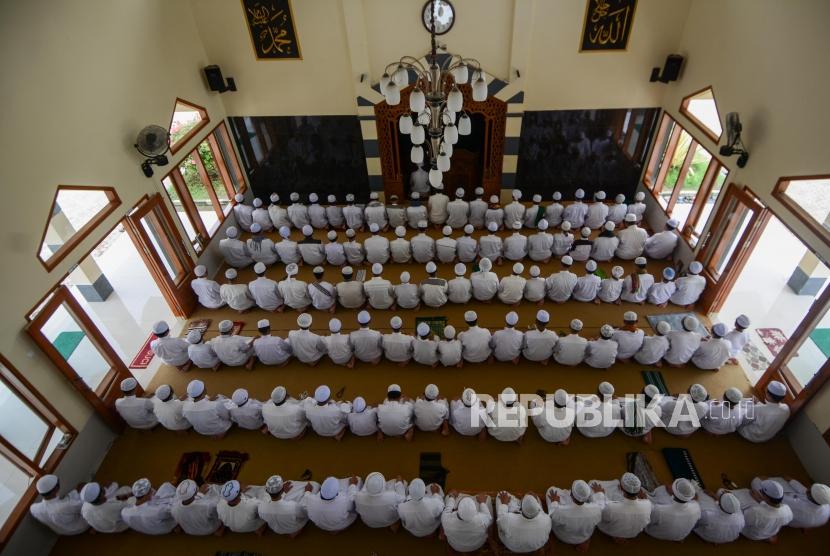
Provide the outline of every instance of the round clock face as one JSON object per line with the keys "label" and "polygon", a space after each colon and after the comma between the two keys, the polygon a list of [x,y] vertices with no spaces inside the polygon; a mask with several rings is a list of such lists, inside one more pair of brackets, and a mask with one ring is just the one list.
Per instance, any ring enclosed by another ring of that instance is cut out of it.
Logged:
{"label": "round clock face", "polygon": [[455,17],[454,9],[449,0],[428,0],[424,6],[422,13],[423,24],[428,31],[431,31],[433,23],[432,18],[433,6],[434,8],[434,23],[436,35],[442,35],[448,32],[452,27],[454,23]]}

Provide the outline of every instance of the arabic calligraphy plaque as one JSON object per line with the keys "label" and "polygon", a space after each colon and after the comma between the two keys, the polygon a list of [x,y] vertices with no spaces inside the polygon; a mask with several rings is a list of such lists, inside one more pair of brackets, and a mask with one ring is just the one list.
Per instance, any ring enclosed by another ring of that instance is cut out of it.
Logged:
{"label": "arabic calligraphy plaque", "polygon": [[587,0],[586,10],[580,47],[580,51],[609,51],[626,50],[633,22],[637,0]]}
{"label": "arabic calligraphy plaque", "polygon": [[302,59],[293,19],[290,0],[241,0],[256,57],[263,60]]}

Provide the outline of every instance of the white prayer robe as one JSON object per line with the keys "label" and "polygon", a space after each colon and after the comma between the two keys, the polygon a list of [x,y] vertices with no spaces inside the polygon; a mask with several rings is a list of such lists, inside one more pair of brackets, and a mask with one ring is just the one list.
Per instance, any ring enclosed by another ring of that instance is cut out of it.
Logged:
{"label": "white prayer robe", "polygon": [[622,279],[610,278],[606,278],[601,281],[599,290],[596,296],[602,301],[608,303],[616,303],[616,301],[620,299],[624,283]]}
{"label": "white prayer robe", "polygon": [[394,293],[397,306],[403,309],[414,309],[420,302],[420,289],[417,284],[407,283],[394,285]]}
{"label": "white prayer robe", "polygon": [[588,206],[584,222],[584,226],[588,227],[594,230],[598,229],[603,226],[607,218],[609,211],[609,207],[603,202],[594,202]]}
{"label": "white prayer robe", "polygon": [[574,241],[574,234],[559,232],[553,235],[552,254],[557,257],[560,257],[570,252],[572,246]]}
{"label": "white prayer robe", "polygon": [[383,355],[382,344],[382,335],[379,331],[368,328],[362,328],[353,331],[349,334],[350,342],[353,347],[354,355],[359,361],[366,362],[373,362],[380,359]]}
{"label": "white prayer robe", "polygon": [[81,508],[81,516],[94,530],[100,533],[120,533],[129,528],[121,516],[121,510],[129,504],[129,499],[119,500],[117,496],[131,496],[131,490],[129,486],[119,487],[117,483],[113,483],[103,489],[106,501],[100,504],[93,504],[84,502]]}
{"label": "white prayer robe", "polygon": [[615,236],[610,237],[602,235],[593,240],[593,242],[590,257],[596,261],[602,261],[600,262],[610,261],[614,256],[619,244],[619,239]]}
{"label": "white prayer robe", "polygon": [[313,307],[318,310],[328,310],[336,304],[337,295],[335,286],[328,282],[321,280],[316,280],[308,284],[307,291]]}
{"label": "white prayer robe", "polygon": [[403,528],[416,537],[425,537],[431,535],[437,530],[441,523],[441,518],[444,508],[443,493],[431,493],[427,485],[427,492],[421,500],[414,500],[410,499],[398,505],[398,512]]}
{"label": "white prayer robe", "polygon": [[450,424],[453,429],[461,435],[470,436],[478,435],[485,428],[486,410],[478,401],[470,407],[465,405],[461,400],[453,400],[450,404]]}
{"label": "white prayer robe", "polygon": [[453,303],[464,304],[470,301],[472,297],[472,284],[469,278],[462,277],[457,277],[448,281],[447,299]]}
{"label": "white prayer robe", "polygon": [[479,198],[477,198],[469,203],[469,211],[468,222],[476,229],[480,229],[484,227],[485,223],[485,215],[488,209],[488,205],[487,202]]}
{"label": "white prayer robe", "polygon": [[323,265],[325,261],[325,249],[322,243],[318,240],[312,238],[308,238],[298,242],[298,249],[305,264],[311,266]]}
{"label": "white prayer robe", "polygon": [[[581,399],[582,403],[577,412],[577,428],[582,435],[591,438],[595,438],[606,437],[613,433],[621,422],[622,414],[622,410],[618,399],[608,399],[601,401],[595,394]],[[589,410],[594,411],[603,416],[602,420],[593,420],[594,416],[588,414]],[[603,417],[607,414],[609,419]]]}
{"label": "white prayer robe", "polygon": [[504,220],[503,220],[505,229],[512,230],[514,223],[518,222],[523,224],[526,207],[518,201],[515,200],[504,207]]}
{"label": "white prayer robe", "polygon": [[539,232],[530,236],[527,243],[528,255],[530,259],[537,262],[546,260],[551,258],[552,254],[553,240],[553,235],[546,232]]}
{"label": "white prayer robe", "polygon": [[715,544],[729,543],[737,540],[745,524],[744,516],[741,510],[730,515],[723,511],[719,506],[718,502],[703,491],[697,490],[698,502],[701,509],[701,516],[693,532],[703,540]]}
{"label": "white prayer robe", "polygon": [[382,338],[382,346],[385,358],[389,361],[397,363],[407,362],[411,359],[413,339],[410,335],[399,332],[393,332],[388,334],[384,334]]}
{"label": "white prayer robe", "polygon": [[241,498],[237,504],[232,507],[224,498],[219,500],[216,509],[219,518],[226,528],[235,533],[250,533],[259,529],[265,522],[259,517],[258,508],[261,500],[253,496],[253,489],[249,488],[246,492],[241,494]]}
{"label": "white prayer robe", "polygon": [[742,404],[734,405],[729,405],[725,402],[718,400],[710,400],[706,402],[707,406],[707,411],[701,423],[702,428],[711,434],[718,435],[731,434],[737,431],[744,421],[746,417],[746,408]]}
{"label": "white prayer robe", "polygon": [[182,414],[184,418],[190,422],[194,430],[198,433],[204,435],[212,436],[224,434],[232,425],[230,413],[225,404],[226,400],[223,396],[218,396],[212,400],[205,397],[196,402],[189,398],[183,402]]}
{"label": "white prayer robe", "polygon": [[450,237],[443,237],[435,241],[436,252],[436,256],[439,262],[444,263],[450,263],[454,261],[456,257],[456,252],[457,240]]}
{"label": "white prayer robe", "polygon": [[628,206],[624,203],[616,203],[610,206],[608,214],[606,220],[613,222],[618,226],[624,221],[625,214],[629,213],[628,212]]}
{"label": "white prayer robe", "polygon": [[547,297],[552,301],[561,303],[570,299],[578,279],[577,275],[567,270],[563,270],[549,276],[546,280]]}
{"label": "white prayer robe", "polygon": [[304,399],[304,405],[306,417],[315,433],[324,437],[333,437],[340,433],[347,425],[347,414],[343,403],[331,400],[325,404],[321,405],[311,397]]}
{"label": "white prayer robe", "polygon": [[441,364],[446,367],[454,366],[460,363],[462,359],[463,346],[459,340],[442,340],[438,342],[438,353]]}
{"label": "white prayer robe", "polygon": [[301,230],[306,225],[310,225],[310,220],[307,207],[299,202],[294,202],[287,207],[287,211],[288,217],[294,228]]}
{"label": "white prayer robe", "polygon": [[345,223],[345,219],[343,215],[342,207],[338,205],[328,205],[325,207],[326,213],[326,218],[329,225],[333,228],[339,229],[344,227]]}
{"label": "white prayer robe", "polygon": [[350,280],[339,282],[336,286],[338,302],[343,307],[349,309],[358,309],[365,305],[366,300],[365,296],[363,283],[355,280]]}
{"label": "white prayer robe", "polygon": [[240,407],[233,403],[229,409],[232,421],[236,423],[240,428],[250,430],[259,430],[263,425],[262,409],[263,405],[261,401],[253,399],[248,399],[248,401]]}
{"label": "white prayer robe", "polygon": [[808,498],[809,489],[801,483],[794,479],[787,481],[783,478],[775,477],[773,479],[780,483],[784,486],[784,504],[790,507],[793,514],[793,518],[788,525],[789,527],[805,529],[822,527],[827,524],[830,514],[830,504],[825,504],[819,505]]}
{"label": "white prayer robe", "polygon": [[494,405],[493,410],[490,414],[491,423],[487,427],[489,435],[499,441],[506,442],[512,442],[520,440],[524,435],[527,429],[527,412],[525,406],[516,402],[511,406],[507,406],[503,401],[499,400]]}
{"label": "white prayer robe", "polygon": [[269,217],[273,225],[273,229],[279,230],[282,226],[291,227],[291,222],[288,217],[288,213],[285,208],[275,204],[271,204],[268,208]]}
{"label": "white prayer robe", "polygon": [[549,539],[551,528],[551,520],[542,510],[532,519],[526,518],[519,510],[519,504],[512,499],[510,504],[503,504],[500,499],[496,498],[496,521],[499,538],[508,550],[516,554],[531,553],[537,551],[546,545]]}
{"label": "white prayer robe", "polygon": [[642,255],[645,244],[649,234],[642,228],[632,225],[621,230],[616,234],[620,242],[615,254],[615,257],[626,260],[632,260]]}
{"label": "white prayer robe", "polygon": [[634,291],[632,277],[629,273],[623,280],[623,286],[621,296],[621,300],[633,303],[642,303],[647,300],[649,291],[654,284],[654,277],[648,273],[638,274],[639,283],[638,288]]}
{"label": "white prayer robe", "polygon": [[637,218],[637,222],[640,222],[642,220],[646,207],[645,203],[641,202],[635,202],[635,203],[628,205],[628,213],[634,214]]}
{"label": "white prayer robe", "polygon": [[670,347],[664,356],[665,361],[674,365],[683,365],[689,362],[701,343],[701,336],[696,332],[671,330],[666,336],[668,338]]}
{"label": "white prayer robe", "polygon": [[385,229],[388,225],[386,207],[381,203],[376,201],[372,201],[364,208],[364,216],[367,227],[372,225],[370,224],[377,224],[380,230]]}
{"label": "white prayer robe", "polygon": [[542,438],[548,442],[555,443],[559,443],[566,440],[571,436],[576,416],[576,411],[580,405],[575,400],[573,396],[569,396],[566,407],[557,407],[552,399],[547,399],[541,407],[534,406],[529,413],[533,422]]}
{"label": "white prayer robe", "polygon": [[118,413],[131,428],[147,430],[153,428],[158,424],[158,420],[154,412],[154,407],[153,402],[150,398],[138,397],[134,395],[128,395],[120,398],[115,401],[115,407]]}
{"label": "white prayer robe", "polygon": [[724,339],[728,341],[730,345],[730,357],[736,357],[742,351],[744,347],[749,341],[748,334],[744,331],[738,331],[736,328],[724,335]]}
{"label": "white prayer robe", "polygon": [[308,364],[316,362],[326,354],[326,345],[322,337],[308,330],[291,330],[288,335],[288,339],[292,353],[300,362]]}
{"label": "white prayer robe", "polygon": [[449,405],[447,399],[440,399],[430,400],[420,397],[415,400],[413,408],[415,425],[420,430],[429,432],[438,430],[449,417]]}
{"label": "white prayer robe", "polygon": [[181,338],[166,336],[167,337],[157,338],[151,342],[150,346],[155,355],[162,359],[166,364],[178,367],[185,364],[190,360],[187,353],[189,345],[185,339]]}
{"label": "white prayer robe", "polygon": [[588,340],[576,334],[570,334],[559,339],[553,353],[555,361],[562,365],[573,366],[581,364],[584,360],[588,344]]}
{"label": "white prayer robe", "polygon": [[219,245],[220,250],[227,264],[232,267],[238,268],[242,268],[252,264],[254,262],[245,243],[238,239],[232,238],[225,238],[220,240]]}
{"label": "white prayer robe", "polygon": [[502,278],[499,284],[498,291],[498,297],[503,303],[511,305],[519,303],[523,298],[526,281],[526,279],[519,275],[509,275]]}
{"label": "white prayer robe", "polygon": [[562,220],[570,222],[572,229],[578,229],[583,227],[588,210],[588,205],[580,201],[576,201],[565,206],[562,216]]}
{"label": "white prayer robe", "polygon": [[672,255],[678,243],[678,237],[676,232],[671,230],[664,230],[653,235],[646,240],[644,246],[644,250],[645,256],[651,259],[666,259]]}
{"label": "white prayer robe", "polygon": [[573,290],[572,295],[574,300],[582,302],[592,302],[596,298],[601,282],[601,278],[594,274],[587,274],[582,276],[579,276]]}
{"label": "white prayer robe", "polygon": [[302,503],[306,507],[309,519],[319,528],[325,531],[340,531],[350,526],[357,518],[355,506],[355,498],[358,491],[358,485],[348,485],[348,487],[342,488],[338,495],[333,500],[323,500],[318,493],[306,493]]}
{"label": "white prayer robe", "polygon": [[583,504],[577,504],[573,502],[569,491],[556,489],[560,499],[557,503],[548,501],[548,511],[552,526],[552,531],[558,540],[566,544],[579,545],[589,541],[602,518],[602,507],[595,502],[593,497]]}
{"label": "white prayer robe", "polygon": [[[660,403],[661,413],[664,425],[664,430],[670,434],[680,436],[687,436],[695,432],[699,427],[700,423],[707,413],[708,405],[704,402],[694,402],[689,395],[681,395],[680,397],[668,396],[661,396]],[[676,412],[678,420],[674,426],[670,425],[672,417]],[[693,414],[697,421],[697,426],[691,419]]]}
{"label": "white prayer robe", "polygon": [[413,426],[414,408],[414,403],[410,400],[403,401],[385,399],[378,407],[378,422],[380,430],[387,436],[402,436]]}
{"label": "white prayer robe", "polygon": [[217,486],[213,485],[204,493],[199,492],[193,501],[186,505],[180,500],[175,500],[171,509],[171,513],[177,524],[181,527],[185,534],[199,536],[211,535],[217,531],[222,524],[217,512],[217,505],[221,497]]}
{"label": "white prayer robe", "polygon": [[540,277],[531,277],[526,280],[523,295],[524,299],[530,302],[537,302],[542,300],[545,298],[546,290],[546,286],[545,279]]}
{"label": "white prayer robe", "polygon": [[326,208],[317,203],[311,203],[308,208],[308,213],[311,226],[316,229],[324,229],[328,227],[328,222],[326,212]]}
{"label": "white prayer robe", "polygon": [[647,301],[652,304],[657,305],[667,304],[671,296],[676,290],[676,284],[672,281],[666,282],[665,280],[652,285],[647,294]]}
{"label": "white prayer robe", "polygon": [[190,359],[197,368],[206,369],[210,368],[211,369],[220,364],[221,362],[210,344],[205,342],[197,344],[191,344],[188,348],[188,355]]}
{"label": "white prayer robe", "polygon": [[676,289],[675,293],[670,297],[670,303],[681,306],[691,305],[696,303],[701,294],[704,290],[706,286],[706,280],[703,276],[697,275],[690,275],[681,277],[675,280]]}
{"label": "white prayer robe", "polygon": [[616,329],[613,334],[611,339],[618,343],[618,350],[617,357],[620,359],[629,359],[639,352],[643,345],[645,334],[642,329],[637,328],[636,330]]}
{"label": "white prayer robe", "polygon": [[347,416],[348,424],[350,432],[357,436],[371,436],[377,434],[378,428],[377,407],[367,407],[363,411],[359,412],[351,411]]}
{"label": "white prayer robe", "polygon": [[382,310],[388,309],[395,303],[394,294],[394,288],[389,280],[378,277],[374,277],[363,283],[365,295],[372,308]]}
{"label": "white prayer robe", "polygon": [[494,263],[503,256],[503,241],[501,237],[494,234],[480,236],[478,246],[480,258],[487,258]]}
{"label": "white prayer robe", "polygon": [[525,346],[522,353],[524,358],[530,361],[539,362],[550,359],[558,342],[558,337],[555,332],[547,329],[541,330],[533,329],[525,332],[524,337]]}
{"label": "white prayer robe", "polygon": [[236,335],[220,335],[210,340],[210,344],[217,356],[224,365],[233,367],[245,365],[253,354],[253,349],[252,344],[253,338]]}
{"label": "white prayer robe", "polygon": [[191,287],[196,294],[200,305],[210,309],[216,309],[226,305],[220,294],[220,286],[216,281],[205,278],[197,278],[191,281]]}
{"label": "white prayer robe", "polygon": [[790,416],[790,409],[788,405],[784,403],[766,402],[756,402],[754,405],[754,418],[745,420],[737,431],[745,439],[755,443],[765,442],[771,439],[783,428]]}
{"label": "white prayer robe", "polygon": [[519,261],[523,259],[527,256],[527,249],[528,241],[527,237],[519,232],[514,232],[513,234],[505,238],[503,242],[503,249],[504,257],[512,261]]}
{"label": "white prayer robe", "polygon": [[233,211],[237,225],[243,230],[249,232],[253,221],[253,206],[239,203],[233,206]]}
{"label": "white prayer robe", "polygon": [[77,490],[73,490],[62,497],[58,497],[48,500],[44,499],[31,505],[29,509],[31,515],[58,535],[77,535],[83,533],[89,528],[89,524],[85,521],[81,513],[83,503]]}
{"label": "white prayer robe", "polygon": [[670,346],[667,336],[653,335],[649,335],[642,338],[642,345],[639,350],[635,353],[634,358],[637,362],[643,365],[654,365],[663,359]]}
{"label": "white prayer robe", "polygon": [[651,501],[647,499],[625,499],[617,501],[609,501],[603,496],[596,496],[597,500],[603,500],[602,520],[597,527],[605,534],[615,538],[631,539],[640,534],[650,522],[652,505]]}
{"label": "white prayer robe", "polygon": [[325,344],[326,351],[329,357],[335,364],[342,365],[348,364],[352,359],[354,355],[352,346],[349,338],[349,334],[343,334],[339,332],[333,333],[327,336],[323,337]]}
{"label": "white prayer robe", "polygon": [[434,225],[443,225],[447,221],[448,215],[447,209],[449,202],[449,197],[442,193],[438,192],[430,195],[427,204],[429,211],[429,222]]}
{"label": "white prayer robe", "polygon": [[426,278],[420,285],[421,298],[425,305],[429,307],[436,308],[440,307],[446,304],[448,300],[448,284],[446,280],[439,278]]}
{"label": "white prayer robe", "polygon": [[[527,228],[537,228],[537,218],[539,214],[540,205],[536,204],[533,204],[526,209],[523,220],[523,226]],[[543,215],[544,215],[544,208],[542,211]],[[545,216],[540,217],[542,218]]]}
{"label": "white prayer robe", "polygon": [[730,356],[730,346],[729,342],[722,338],[712,338],[703,340],[691,359],[692,363],[697,367],[704,370],[717,370],[724,365]]}
{"label": "white prayer robe", "polygon": [[154,412],[160,424],[165,428],[169,430],[185,430],[191,428],[191,424],[183,415],[183,407],[184,403],[182,400],[174,398],[167,401],[163,401],[155,397],[152,398],[154,408]]}
{"label": "white prayer robe", "polygon": [[318,483],[306,481],[291,481],[291,489],[287,492],[283,491],[277,500],[261,500],[258,507],[258,514],[261,519],[266,522],[269,528],[277,534],[292,535],[299,532],[308,523],[308,516],[303,501],[306,485],[311,483],[312,487],[311,492],[316,494],[320,488]]}
{"label": "white prayer robe", "polygon": [[281,262],[286,265],[292,263],[299,264],[301,257],[298,247],[297,242],[289,239],[283,239],[275,244],[275,248]]}
{"label": "white prayer robe", "polygon": [[420,204],[418,205],[411,205],[406,208],[406,214],[407,222],[409,227],[415,229],[420,221],[428,221],[428,212],[426,206]]}
{"label": "white prayer robe", "polygon": [[148,501],[140,505],[135,505],[135,498],[131,499],[129,504],[122,510],[122,518],[133,530],[146,535],[164,535],[170,533],[176,527],[176,522],[171,513],[172,506],[175,494],[175,488],[168,482],[162,484]]}
{"label": "white prayer robe", "polygon": [[346,262],[346,257],[343,245],[336,241],[331,241],[325,244],[324,248],[327,264],[333,266],[344,266]]}
{"label": "white prayer robe", "polygon": [[448,543],[453,550],[460,552],[472,552],[478,550],[487,542],[488,530],[493,521],[491,511],[486,503],[476,503],[478,510],[477,515],[470,521],[461,520],[458,516],[456,509],[458,498],[448,496],[445,501],[445,507],[441,519],[441,524]]}
{"label": "white prayer robe", "polygon": [[379,235],[373,235],[365,239],[364,244],[364,248],[366,255],[366,261],[371,264],[377,263],[386,264],[390,257],[390,243],[387,238]]}
{"label": "white prayer robe", "polygon": [[410,241],[403,238],[398,238],[390,241],[390,252],[393,262],[400,264],[409,263],[412,259],[412,255]]}
{"label": "white prayer robe", "polygon": [[278,256],[274,242],[270,238],[264,237],[257,241],[252,238],[249,238],[246,243],[247,248],[250,255],[254,262],[261,262],[267,266],[272,265],[278,261]]}
{"label": "white prayer robe", "polygon": [[485,220],[484,228],[488,227],[491,222],[496,223],[500,230],[504,224],[504,209],[500,208],[489,208],[485,211],[484,222]]}
{"label": "white prayer robe", "polygon": [[491,334],[488,329],[477,326],[472,326],[467,330],[463,331],[458,334],[458,338],[462,346],[462,355],[465,361],[472,363],[480,363],[485,361],[491,356],[491,350],[490,346]]}
{"label": "white prayer robe", "polygon": [[438,341],[430,338],[424,339],[418,337],[413,340],[413,352],[412,354],[413,360],[421,364],[431,366],[438,362]]}
{"label": "white prayer robe", "polygon": [[363,489],[355,494],[355,508],[364,523],[371,528],[381,528],[390,526],[399,520],[397,506],[406,499],[406,482],[391,480],[386,483],[384,490],[378,494],[371,494],[367,492],[364,484]]}
{"label": "white prayer robe", "polygon": [[586,350],[585,358],[584,362],[594,368],[606,369],[610,367],[615,363],[618,350],[618,345],[613,339],[600,339],[589,341]]}
{"label": "white prayer robe", "polygon": [[490,342],[490,346],[496,360],[503,362],[511,361],[520,357],[524,344],[524,333],[511,327],[504,328],[493,333]]}
{"label": "white prayer robe", "polygon": [[355,266],[363,264],[365,253],[362,244],[354,240],[351,240],[343,243],[344,252],[346,256],[346,259],[349,265]]}
{"label": "white prayer robe", "polygon": [[245,311],[255,306],[255,301],[249,292],[247,284],[235,284],[227,283],[220,286],[220,295],[230,308],[239,311]]}
{"label": "white prayer robe", "polygon": [[651,514],[651,521],[645,530],[648,535],[656,539],[679,542],[683,540],[691,533],[701,516],[701,510],[697,502],[693,500],[685,503],[681,503],[673,500],[668,503],[659,503],[653,502]]}
{"label": "white prayer robe", "polygon": [[389,225],[392,230],[399,226],[407,226],[406,212],[406,208],[396,204],[386,205],[386,213]]}
{"label": "white prayer robe", "polygon": [[[782,503],[776,508],[764,502],[757,502],[753,500],[749,505],[744,502],[745,496],[738,496],[742,501],[742,506],[745,524],[741,534],[751,540],[766,540],[777,535],[781,528],[789,524],[793,518],[792,510],[786,504]],[[737,490],[736,495],[740,494]]]}
{"label": "white prayer robe", "polygon": [[562,215],[564,210],[564,206],[558,202],[554,202],[546,207],[545,212],[545,218],[548,222],[550,226],[555,227],[559,227],[562,221]]}
{"label": "white prayer robe", "polygon": [[284,305],[284,300],[281,295],[276,281],[263,277],[259,277],[248,284],[248,289],[256,304],[260,308],[266,311],[274,311],[278,308]]}
{"label": "white prayer robe", "polygon": [[410,240],[410,244],[413,258],[417,263],[422,264],[432,261],[435,256],[435,240],[424,233],[419,233]]}
{"label": "white prayer robe", "polygon": [[445,223],[454,229],[458,229],[463,227],[467,224],[470,207],[469,203],[468,203],[462,199],[456,199],[449,202],[447,208],[448,217]]}
{"label": "white prayer robe", "polygon": [[298,437],[307,427],[308,423],[303,402],[292,397],[287,397],[282,404],[278,405],[271,401],[262,405],[261,411],[264,425],[267,427],[270,434],[277,438],[284,439],[292,439]]}

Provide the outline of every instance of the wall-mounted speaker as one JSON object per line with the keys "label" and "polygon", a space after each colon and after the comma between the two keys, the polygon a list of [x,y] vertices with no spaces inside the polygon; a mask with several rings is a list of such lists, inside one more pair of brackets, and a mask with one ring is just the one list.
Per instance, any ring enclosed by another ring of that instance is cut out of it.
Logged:
{"label": "wall-mounted speaker", "polygon": [[229,77],[226,81],[222,74],[222,72],[218,65],[211,65],[204,67],[204,73],[210,90],[222,93],[229,91],[235,91],[237,90],[234,79]]}
{"label": "wall-mounted speaker", "polygon": [[654,82],[659,81],[663,83],[667,83],[678,80],[678,78],[684,62],[684,57],[676,54],[670,54],[667,57],[661,72],[661,68],[657,67],[653,68],[650,78],[650,82]]}

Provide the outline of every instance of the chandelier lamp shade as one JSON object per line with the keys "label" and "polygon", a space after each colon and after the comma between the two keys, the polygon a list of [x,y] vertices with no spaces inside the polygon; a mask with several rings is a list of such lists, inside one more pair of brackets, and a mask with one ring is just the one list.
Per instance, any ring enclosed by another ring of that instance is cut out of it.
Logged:
{"label": "chandelier lamp shade", "polygon": [[403,114],[398,121],[400,133],[409,135],[412,143],[411,160],[414,164],[430,163],[429,182],[434,187],[442,186],[442,174],[449,170],[453,147],[461,136],[471,135],[472,129],[471,120],[463,105],[464,97],[459,85],[470,83],[472,90],[472,97],[475,102],[487,101],[488,88],[483,71],[478,60],[451,54],[439,62],[435,22],[436,0],[433,0],[430,25],[431,49],[426,57],[427,65],[410,55],[388,65],[380,79],[380,90],[389,106],[397,106],[401,100],[401,91],[410,85],[410,73],[414,74],[414,86],[409,95],[409,114]]}

